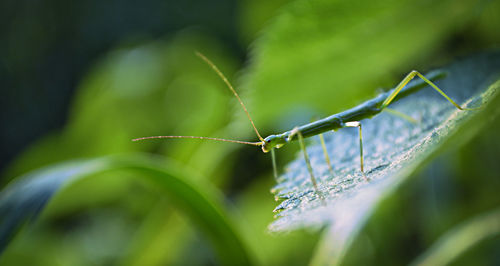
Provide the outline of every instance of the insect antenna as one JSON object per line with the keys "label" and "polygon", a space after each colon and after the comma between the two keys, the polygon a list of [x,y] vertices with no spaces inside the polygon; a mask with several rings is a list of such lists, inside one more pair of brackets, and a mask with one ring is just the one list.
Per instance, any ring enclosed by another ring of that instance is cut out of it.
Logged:
{"label": "insect antenna", "polygon": [[198,139],[225,142],[235,143],[249,145],[257,146],[261,146],[264,142],[264,140],[260,134],[255,126],[253,121],[250,116],[250,115],[238,94],[234,89],[231,84],[221,71],[217,67],[214,63],[212,63],[209,59],[199,52],[196,52],[196,55],[199,57],[211,67],[223,81],[235,96],[239,102],[246,114],[251,123],[252,126],[260,141],[258,142],[251,142],[235,140],[219,138],[208,137],[194,136],[154,136],[144,137],[132,139],[132,141],[138,141],[152,139],[175,139],[173,138],[182,139]]}
{"label": "insect antenna", "polygon": [[199,139],[216,141],[227,142],[243,144],[257,146],[259,146],[263,143],[259,142],[250,142],[235,140],[226,139],[209,137],[193,136],[150,136],[148,137],[144,137],[133,139],[131,140],[134,141],[138,141],[152,139],[171,139],[175,138],[182,139]]}
{"label": "insect antenna", "polygon": [[209,65],[217,74],[231,91],[237,99],[242,107],[248,118],[256,134],[261,142],[265,141],[264,140],[257,129],[249,113],[238,94],[225,76],[218,68],[218,67],[205,56],[201,53],[197,51],[194,53]]}

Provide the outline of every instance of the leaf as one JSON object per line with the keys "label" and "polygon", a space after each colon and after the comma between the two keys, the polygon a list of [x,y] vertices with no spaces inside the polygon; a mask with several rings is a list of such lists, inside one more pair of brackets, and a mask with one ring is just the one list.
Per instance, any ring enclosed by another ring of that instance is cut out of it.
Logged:
{"label": "leaf", "polygon": [[238,15],[239,24],[239,28],[238,32],[241,39],[247,43],[254,40],[260,31],[273,16],[279,8],[289,1],[283,0],[245,0],[239,2]]}
{"label": "leaf", "polygon": [[191,175],[177,168],[170,164],[158,163],[144,157],[133,156],[131,157],[109,157],[87,160],[62,163],[29,173],[7,187],[0,195],[0,251],[4,250],[15,233],[25,222],[34,221],[54,195],[77,180],[106,172],[128,170],[137,173],[137,177],[150,183],[161,190],[178,208],[191,218],[192,222],[202,230],[211,242],[219,256],[220,262],[226,265],[246,265],[251,264],[251,257],[244,242],[229,215],[222,205],[219,196],[213,187],[199,180],[194,183]]}
{"label": "leaf", "polygon": [[340,260],[354,237],[380,201],[395,191],[419,167],[442,149],[444,144],[454,135],[460,135],[460,139],[453,142],[454,147],[461,144],[483,128],[489,119],[499,115],[497,91],[499,90],[500,82],[493,83],[500,72],[500,52],[479,55],[458,62],[444,69],[448,72],[447,77],[437,83],[450,97],[467,106],[481,106],[481,110],[469,111],[459,111],[434,91],[428,87],[395,103],[390,107],[416,118],[421,118],[420,124],[412,125],[407,121],[384,112],[370,120],[363,120],[363,140],[365,156],[365,169],[369,182],[365,181],[359,170],[359,154],[357,129],[343,129],[333,133],[324,134],[334,169],[334,177],[330,176],[320,144],[308,146],[308,151],[321,193],[325,196],[326,206],[323,206],[312,186],[308,172],[301,154],[296,160],[288,165],[287,170],[280,178],[279,183],[274,189],[277,197],[285,200],[275,209],[278,218],[269,228],[273,231],[288,231],[303,227],[316,227],[329,226],[328,241],[320,252],[329,258],[321,261]]}
{"label": "leaf", "polygon": [[[386,84],[391,73],[409,72],[412,67],[422,71],[415,63],[424,60],[429,61],[433,50],[451,36],[466,23],[478,1],[474,0],[456,1],[401,1],[397,0],[379,1],[337,1],[321,0],[303,1],[298,0],[291,3],[283,8],[252,47],[252,55],[251,62],[242,81],[244,91],[251,95],[251,101],[249,108],[256,122],[262,126],[270,126],[272,122],[275,130],[277,117],[286,118],[283,114],[296,114],[301,109],[310,109],[324,113],[337,112],[355,104],[357,100],[364,97],[373,91],[374,85]],[[306,117],[301,122],[307,121],[310,117]]]}

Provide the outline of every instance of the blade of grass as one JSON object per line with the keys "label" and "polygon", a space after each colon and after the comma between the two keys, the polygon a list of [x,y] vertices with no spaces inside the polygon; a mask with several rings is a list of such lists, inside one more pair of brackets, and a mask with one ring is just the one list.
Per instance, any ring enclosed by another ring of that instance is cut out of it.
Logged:
{"label": "blade of grass", "polygon": [[35,220],[43,209],[58,192],[79,179],[88,177],[111,171],[126,170],[136,173],[139,178],[161,189],[166,197],[180,210],[188,216],[195,225],[201,229],[212,244],[221,264],[228,265],[252,265],[252,257],[245,242],[242,238],[227,210],[223,206],[220,196],[215,189],[208,184],[204,184],[198,179],[197,183],[191,182],[192,178],[190,174],[171,164],[159,163],[149,158],[137,156],[129,157],[108,157],[86,160],[68,162],[50,166],[30,173],[18,179],[0,193],[0,251],[4,251],[8,244],[24,224]]}

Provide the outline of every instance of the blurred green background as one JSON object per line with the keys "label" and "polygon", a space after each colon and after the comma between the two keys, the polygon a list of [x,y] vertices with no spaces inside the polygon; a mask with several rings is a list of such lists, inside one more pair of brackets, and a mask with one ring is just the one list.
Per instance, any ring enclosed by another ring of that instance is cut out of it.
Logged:
{"label": "blurred green background", "polygon": [[[316,117],[341,111],[375,95],[380,87],[390,88],[412,69],[425,71],[470,54],[500,48],[500,1],[359,1],[351,2],[318,0],[230,1],[93,1],[73,2],[49,0],[31,1],[5,1],[0,2],[0,85],[1,141],[0,164],[2,189],[30,171],[75,159],[93,159],[105,156],[143,156],[145,160],[165,162],[165,168],[179,168],[197,186],[195,191],[213,194],[235,232],[240,236],[252,264],[273,265],[306,265],[317,251],[321,230],[307,230],[271,235],[266,228],[273,219],[272,209],[277,205],[269,191],[273,183],[270,159],[257,148],[230,144],[186,140],[131,142],[132,138],[155,135],[192,135],[250,140],[256,139],[244,113],[224,84],[193,52],[200,51],[213,61],[237,88],[263,135],[280,132]],[[142,181],[146,172],[117,169],[79,179],[59,191],[36,222],[23,227],[0,256],[1,265],[216,265],[232,261],[222,259],[217,240],[207,237],[208,229],[200,227],[178,202],[190,199],[171,200],[157,184]],[[471,151],[464,149],[444,154],[438,161],[429,164],[429,170],[448,165],[451,171],[438,175],[460,180],[466,173],[498,188],[498,173],[474,171],[480,162],[470,163],[465,156]],[[495,119],[491,130],[475,139],[478,159],[497,160],[500,141],[496,137],[499,121]],[[463,215],[426,229],[441,232],[468,217],[493,208],[499,201],[485,198],[488,207],[464,206]],[[278,154],[280,169],[292,158],[296,148],[292,147]],[[422,228],[407,224],[402,230],[419,233]],[[417,256],[411,252],[398,261],[407,263]],[[388,237],[381,245],[393,246],[398,241]],[[382,232],[389,230],[375,220],[372,225]],[[468,197],[483,194],[484,183]],[[487,256],[479,252],[471,252],[471,258]],[[424,168],[422,176],[439,178],[428,173]],[[352,258],[364,252],[354,249]],[[485,152],[478,149],[489,143]]]}

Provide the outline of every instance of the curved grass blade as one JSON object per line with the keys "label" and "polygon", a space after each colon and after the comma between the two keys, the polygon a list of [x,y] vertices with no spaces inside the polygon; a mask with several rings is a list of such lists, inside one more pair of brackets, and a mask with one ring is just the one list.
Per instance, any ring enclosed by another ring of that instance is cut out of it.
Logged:
{"label": "curved grass blade", "polygon": [[473,218],[453,228],[439,239],[430,249],[415,260],[411,265],[449,265],[466,251],[486,240],[494,237],[500,235],[500,209],[497,209]]}
{"label": "curved grass blade", "polygon": [[138,177],[160,188],[169,199],[183,212],[191,218],[192,222],[202,230],[213,245],[222,265],[252,265],[252,257],[229,215],[223,207],[218,194],[211,185],[191,182],[192,178],[186,172],[164,162],[160,164],[143,157],[133,156],[131,157],[109,157],[87,160],[62,163],[29,173],[4,189],[0,195],[0,251],[4,250],[14,235],[25,223],[34,221],[54,195],[76,180],[106,172],[124,170],[136,172]]}

